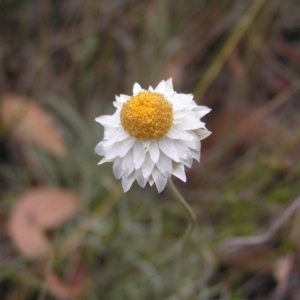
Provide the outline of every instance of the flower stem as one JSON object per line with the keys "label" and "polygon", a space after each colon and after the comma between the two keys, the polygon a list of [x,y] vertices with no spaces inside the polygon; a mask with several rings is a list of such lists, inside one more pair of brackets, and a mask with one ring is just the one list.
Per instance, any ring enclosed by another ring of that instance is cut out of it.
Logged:
{"label": "flower stem", "polygon": [[189,221],[192,228],[194,228],[196,224],[196,219],[194,213],[191,208],[188,204],[175,186],[172,180],[170,178],[168,182],[168,187],[169,187],[175,199],[183,206],[185,210],[188,215]]}
{"label": "flower stem", "polygon": [[179,258],[179,269],[178,276],[180,275],[181,271],[182,261],[183,255],[191,236],[196,224],[196,219],[194,213],[191,208],[188,204],[175,186],[172,180],[170,178],[168,182],[168,187],[169,187],[174,197],[184,208],[188,216],[189,224],[184,237],[182,246]]}

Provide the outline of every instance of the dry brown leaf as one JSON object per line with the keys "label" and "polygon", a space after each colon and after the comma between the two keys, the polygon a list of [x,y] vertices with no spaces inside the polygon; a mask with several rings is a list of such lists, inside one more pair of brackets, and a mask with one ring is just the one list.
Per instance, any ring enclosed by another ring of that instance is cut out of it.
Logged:
{"label": "dry brown leaf", "polygon": [[63,282],[55,273],[50,273],[47,278],[46,283],[48,288],[56,297],[63,298],[75,297],[80,296],[83,292],[83,285],[78,283],[74,285],[68,285]]}
{"label": "dry brown leaf", "polygon": [[77,195],[73,192],[69,190],[56,189],[46,188],[37,188],[31,190],[22,196],[22,201],[25,207],[32,212],[31,213],[34,217],[35,222],[36,226],[47,229],[57,228],[59,226],[66,220],[73,216],[75,214],[78,207],[78,202]]}
{"label": "dry brown leaf", "polygon": [[60,156],[66,154],[66,145],[58,129],[53,126],[50,117],[42,107],[32,100],[22,96],[10,94],[2,97],[2,101],[0,103],[0,119],[4,127],[8,128],[16,139],[28,144],[34,144],[53,154]]}
{"label": "dry brown leaf", "polygon": [[9,232],[15,246],[19,252],[23,255],[28,258],[43,258],[48,256],[50,250],[50,246],[45,236],[42,231],[31,222],[31,216],[25,212],[20,207],[16,207],[16,209],[12,213],[10,217],[9,226]]}
{"label": "dry brown leaf", "polygon": [[46,229],[51,229],[59,227],[62,223],[74,215],[78,207],[78,197],[74,192],[67,190],[63,190],[48,188],[37,188],[28,191],[20,197],[20,199],[11,213],[8,225],[8,229],[12,239],[18,250],[25,256],[31,258],[45,256],[49,253],[49,244],[43,232]]}

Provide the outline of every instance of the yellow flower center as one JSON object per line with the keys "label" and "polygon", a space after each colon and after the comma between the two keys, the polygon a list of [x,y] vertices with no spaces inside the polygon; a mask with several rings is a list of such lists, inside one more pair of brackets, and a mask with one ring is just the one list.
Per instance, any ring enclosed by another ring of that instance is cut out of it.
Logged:
{"label": "yellow flower center", "polygon": [[120,115],[121,123],[125,131],[133,137],[140,140],[154,140],[163,137],[170,129],[173,123],[173,111],[172,104],[167,101],[162,94],[146,91],[142,91],[123,104]]}

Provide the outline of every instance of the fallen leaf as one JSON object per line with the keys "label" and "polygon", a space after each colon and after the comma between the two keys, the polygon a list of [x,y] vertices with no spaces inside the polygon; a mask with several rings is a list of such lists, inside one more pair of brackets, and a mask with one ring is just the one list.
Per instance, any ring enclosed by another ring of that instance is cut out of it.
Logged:
{"label": "fallen leaf", "polygon": [[56,189],[46,188],[37,188],[30,191],[23,195],[22,200],[23,204],[31,213],[35,220],[36,226],[43,228],[50,229],[59,227],[63,222],[73,216],[76,212],[78,206],[78,202],[77,195],[73,192],[69,190]]}
{"label": "fallen leaf", "polygon": [[81,295],[83,292],[83,285],[79,283],[70,285],[68,285],[61,280],[56,274],[52,272],[47,276],[46,283],[48,288],[51,292],[53,294],[57,297],[62,298],[76,297]]}
{"label": "fallen leaf", "polygon": [[66,145],[58,129],[52,125],[50,116],[47,113],[39,104],[32,100],[18,95],[9,94],[2,97],[2,101],[0,103],[0,119],[2,123],[2,126],[8,129],[16,139],[28,144],[34,144],[51,153],[60,156],[64,155],[66,152]]}
{"label": "fallen leaf", "polygon": [[50,247],[48,241],[43,232],[48,229],[53,229],[58,227],[64,222],[76,213],[78,206],[78,198],[76,194],[69,190],[46,188],[35,188],[22,195],[10,215],[8,225],[8,229],[13,242],[20,253],[29,258],[38,258],[48,256]]}
{"label": "fallen leaf", "polygon": [[22,211],[22,208],[18,207],[11,213],[9,224],[9,233],[17,250],[24,256],[28,258],[44,258],[48,256],[50,251],[50,245],[43,232],[31,222],[31,216],[25,212]]}

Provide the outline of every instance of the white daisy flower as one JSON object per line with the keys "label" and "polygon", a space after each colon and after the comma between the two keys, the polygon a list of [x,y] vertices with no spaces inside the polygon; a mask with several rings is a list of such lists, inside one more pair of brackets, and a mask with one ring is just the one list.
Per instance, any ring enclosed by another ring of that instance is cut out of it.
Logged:
{"label": "white daisy flower", "polygon": [[116,97],[114,104],[116,111],[113,115],[104,115],[94,119],[104,126],[104,139],[95,147],[95,153],[104,158],[98,163],[113,162],[113,172],[117,179],[122,178],[122,184],[124,192],[128,191],[135,180],[144,188],[148,181],[151,186],[155,183],[159,193],[164,189],[169,178],[173,175],[185,182],[186,178],[184,166],[191,167],[194,158],[200,162],[200,141],[211,134],[200,119],[211,110],[204,106],[199,106],[194,102],[192,94],[182,94],[175,92],[173,88],[172,79],[161,81],[155,89],[151,87],[147,90],[142,89],[138,82],[133,85],[133,96],[121,95]]}

